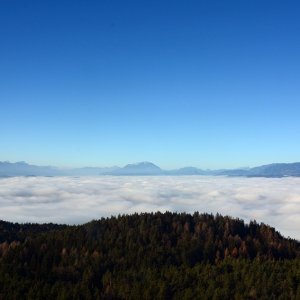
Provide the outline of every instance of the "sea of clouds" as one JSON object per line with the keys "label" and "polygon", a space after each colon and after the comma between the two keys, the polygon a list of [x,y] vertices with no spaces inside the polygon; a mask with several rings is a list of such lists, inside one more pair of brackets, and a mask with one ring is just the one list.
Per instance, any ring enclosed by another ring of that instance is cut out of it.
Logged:
{"label": "sea of clouds", "polygon": [[102,176],[98,177],[22,177],[4,178],[0,180],[0,219],[15,222],[36,222],[40,223],[49,222],[75,224],[79,224],[103,217],[121,214],[130,214],[136,212],[151,212],[160,211],[187,212],[191,213],[195,211],[221,214],[241,218],[247,221],[256,220],[273,226],[284,235],[300,240],[300,178],[248,178],[189,176],[170,177],[166,176],[144,177],[123,177]]}

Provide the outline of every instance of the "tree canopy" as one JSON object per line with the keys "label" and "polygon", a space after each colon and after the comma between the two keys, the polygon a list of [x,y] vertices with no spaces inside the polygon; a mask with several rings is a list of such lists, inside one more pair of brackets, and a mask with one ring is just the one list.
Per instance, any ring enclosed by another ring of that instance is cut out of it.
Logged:
{"label": "tree canopy", "polygon": [[16,224],[0,221],[0,299],[223,299],[300,299],[300,244],[295,240],[283,238],[274,228],[253,221],[247,224],[242,220],[210,214],[162,213],[157,212],[127,215],[102,219],[78,226],[47,224]]}

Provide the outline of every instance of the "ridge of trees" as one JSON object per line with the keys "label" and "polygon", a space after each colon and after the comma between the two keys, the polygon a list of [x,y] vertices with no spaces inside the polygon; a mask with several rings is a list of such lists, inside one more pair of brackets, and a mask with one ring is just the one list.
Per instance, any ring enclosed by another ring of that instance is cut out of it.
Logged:
{"label": "ridge of trees", "polygon": [[163,212],[126,215],[95,220],[83,225],[73,226],[49,224],[17,224],[0,221],[0,299],[180,299],[300,299],[300,245],[298,241],[284,237],[272,227],[252,221],[247,225],[243,220],[219,215]]}

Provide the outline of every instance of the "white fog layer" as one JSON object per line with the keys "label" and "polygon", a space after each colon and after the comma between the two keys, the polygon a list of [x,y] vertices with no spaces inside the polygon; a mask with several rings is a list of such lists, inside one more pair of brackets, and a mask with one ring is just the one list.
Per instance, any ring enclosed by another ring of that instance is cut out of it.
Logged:
{"label": "white fog layer", "polygon": [[79,224],[103,217],[121,214],[130,214],[136,212],[150,212],[161,211],[184,212],[217,213],[241,218],[247,221],[253,219],[273,226],[285,236],[289,236],[300,240],[300,178],[240,178],[189,176],[171,177],[164,176],[150,177],[117,177],[104,176],[100,177],[22,177],[4,178],[0,180],[0,219],[15,222],[35,222],[42,223],[46,222]]}

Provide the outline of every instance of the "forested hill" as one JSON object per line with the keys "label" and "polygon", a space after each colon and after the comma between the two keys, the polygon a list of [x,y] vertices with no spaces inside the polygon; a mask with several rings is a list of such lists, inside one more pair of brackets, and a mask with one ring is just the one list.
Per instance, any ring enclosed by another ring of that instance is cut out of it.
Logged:
{"label": "forested hill", "polygon": [[284,238],[271,227],[254,221],[246,225],[242,220],[218,215],[174,213],[167,212],[127,215],[94,221],[80,226],[23,224],[23,225],[0,221],[0,299],[180,299],[278,299],[300,299],[300,246],[298,241]]}

